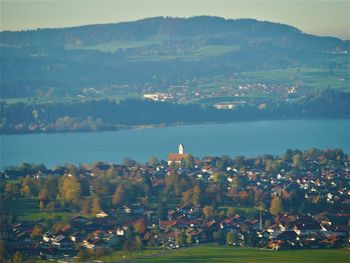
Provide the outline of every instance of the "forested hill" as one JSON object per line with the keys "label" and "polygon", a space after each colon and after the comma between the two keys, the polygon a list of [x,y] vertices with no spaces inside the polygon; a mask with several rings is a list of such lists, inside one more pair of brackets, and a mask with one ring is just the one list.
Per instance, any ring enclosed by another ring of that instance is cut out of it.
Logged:
{"label": "forested hill", "polygon": [[94,25],[57,29],[43,29],[13,32],[5,31],[0,33],[1,55],[1,93],[3,98],[46,96],[75,96],[84,88],[94,87],[100,89],[104,87],[111,88],[118,85],[132,85],[142,88],[142,92],[155,87],[163,90],[172,85],[177,85],[191,82],[194,86],[210,82],[218,78],[233,80],[241,72],[303,67],[329,69],[344,69],[348,63],[349,42],[332,37],[320,37],[304,33],[292,26],[249,19],[230,20],[217,17],[200,16],[189,18],[154,17],[133,22],[126,22],[114,24]]}
{"label": "forested hill", "polygon": [[127,22],[112,24],[91,25],[76,27],[57,29],[44,29],[13,32],[2,32],[1,44],[5,46],[23,47],[28,46],[58,46],[87,47],[94,45],[116,41],[144,41],[149,39],[167,37],[175,39],[178,38],[191,38],[193,43],[202,41],[202,43],[208,42],[214,44],[235,44],[238,42],[272,43],[277,46],[305,48],[318,48],[325,49],[338,47],[345,47],[345,42],[339,39],[332,37],[319,37],[302,33],[301,31],[294,27],[282,24],[258,21],[253,19],[239,19],[235,20],[216,17],[202,16],[185,19],[184,18],[160,17],[149,18],[133,22]]}

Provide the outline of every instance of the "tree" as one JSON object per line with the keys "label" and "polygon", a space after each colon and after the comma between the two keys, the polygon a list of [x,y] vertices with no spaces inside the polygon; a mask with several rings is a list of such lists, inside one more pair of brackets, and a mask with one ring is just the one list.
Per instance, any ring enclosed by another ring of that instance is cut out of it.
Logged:
{"label": "tree", "polygon": [[131,255],[134,250],[135,249],[134,244],[132,241],[132,240],[127,239],[124,243],[123,245],[123,249],[125,253],[129,256]]}
{"label": "tree", "polygon": [[165,220],[167,219],[168,211],[165,201],[162,201],[159,206],[158,208],[157,215],[160,220]]}
{"label": "tree", "polygon": [[226,240],[226,238],[225,231],[222,229],[217,230],[219,231],[213,232],[213,237],[216,241],[217,242],[221,245],[225,244]]}
{"label": "tree", "polygon": [[65,222],[61,221],[56,223],[55,223],[52,228],[53,228],[54,233],[60,233],[62,230],[67,224]]}
{"label": "tree", "polygon": [[134,166],[138,165],[137,164],[137,162],[136,161],[129,158],[125,158],[127,159],[124,159],[123,163],[124,165],[129,167]]}
{"label": "tree", "polygon": [[248,234],[247,241],[247,245],[250,247],[255,247],[257,245],[258,239],[257,241],[257,236],[254,232],[250,231]]}
{"label": "tree", "polygon": [[152,194],[152,182],[150,176],[147,174],[146,173],[143,177],[142,181],[143,191],[144,189],[144,194],[147,196],[151,196]]}
{"label": "tree", "polygon": [[49,194],[47,189],[42,189],[39,194],[39,200],[45,203],[47,203],[49,199]]}
{"label": "tree", "polygon": [[81,213],[87,215],[89,215],[91,212],[91,203],[89,199],[87,198],[81,201]]}
{"label": "tree", "polygon": [[119,185],[116,189],[114,194],[113,195],[112,200],[112,204],[115,205],[120,205],[122,204],[123,196],[124,191],[121,185]]}
{"label": "tree", "polygon": [[271,159],[265,159],[264,161],[265,167],[265,171],[267,172],[271,172],[272,170],[273,164],[273,160]]}
{"label": "tree", "polygon": [[53,199],[56,198],[58,191],[59,184],[58,179],[58,177],[53,176],[49,176],[45,179],[44,183],[44,187],[42,188],[46,189],[49,196],[49,199]]}
{"label": "tree", "polygon": [[236,211],[237,210],[233,207],[229,207],[226,212],[226,215],[229,217],[233,217],[235,215]]}
{"label": "tree", "polygon": [[195,167],[195,160],[193,156],[191,155],[188,156],[190,157],[185,160],[185,165],[187,168],[191,168],[191,169]]}
{"label": "tree", "polygon": [[20,180],[21,188],[20,190],[22,195],[29,197],[34,197],[38,196],[39,189],[38,180],[35,180],[30,177],[31,176],[26,176],[25,178],[21,178]]}
{"label": "tree", "polygon": [[136,232],[141,234],[145,233],[146,229],[146,225],[143,218],[138,220],[137,220],[134,225],[135,230]]}
{"label": "tree", "polygon": [[271,203],[270,209],[270,213],[273,215],[277,215],[277,214],[282,212],[284,211],[281,198],[277,197],[273,197]]}
{"label": "tree", "polygon": [[77,254],[76,259],[75,257],[75,262],[88,262],[90,257],[88,253],[89,252],[87,252],[84,250],[80,250]]}
{"label": "tree", "polygon": [[18,169],[21,174],[26,176],[26,175],[34,173],[33,172],[33,170],[30,164],[23,162],[18,166]]}
{"label": "tree", "polygon": [[45,205],[44,201],[40,200],[39,205],[39,207],[41,211],[45,209]]}
{"label": "tree", "polygon": [[92,199],[92,208],[91,210],[92,214],[96,215],[98,213],[101,211],[100,199],[99,198],[96,194]]}
{"label": "tree", "polygon": [[219,169],[220,170],[224,170],[225,166],[225,164],[223,160],[222,159],[218,159],[215,164],[215,167]]}
{"label": "tree", "polygon": [[76,204],[79,202],[79,198],[81,193],[81,187],[80,183],[76,177],[72,175],[68,174],[65,174],[60,180],[59,194],[62,201],[67,202],[71,204]]}
{"label": "tree", "polygon": [[9,182],[5,184],[5,195],[7,199],[11,199],[15,200],[19,198],[20,194],[20,189],[18,184],[16,183]]}
{"label": "tree", "polygon": [[5,260],[6,258],[7,252],[5,244],[6,243],[2,240],[0,240],[0,262],[6,262]]}
{"label": "tree", "polygon": [[105,255],[106,253],[106,251],[104,247],[98,247],[95,251],[95,258],[99,258]]}
{"label": "tree", "polygon": [[143,251],[143,246],[144,248],[143,243],[143,242],[141,238],[139,238],[141,237],[137,235],[135,238],[135,248],[138,254],[141,252],[142,253]]}
{"label": "tree", "polygon": [[234,236],[233,232],[229,231],[226,235],[226,244],[229,245],[233,245],[234,241]]}
{"label": "tree", "polygon": [[301,166],[302,159],[302,155],[300,154],[296,154],[292,156],[292,163],[293,167],[296,167],[297,168]]}
{"label": "tree", "polygon": [[237,231],[232,231],[232,230],[228,232],[227,231],[226,238],[226,244],[229,245],[237,246],[238,244],[239,239],[238,236]]}
{"label": "tree", "polygon": [[188,240],[186,240],[189,247],[192,245],[193,241],[192,235],[190,234],[188,234],[187,239]]}
{"label": "tree", "polygon": [[148,164],[151,166],[157,166],[159,164],[159,160],[156,158],[158,157],[152,156],[149,158]]}
{"label": "tree", "polygon": [[32,231],[31,233],[31,237],[35,238],[39,238],[43,235],[44,231],[42,226],[40,225],[35,225],[35,226]]}
{"label": "tree", "polygon": [[17,251],[13,256],[13,263],[20,263],[24,262],[24,258],[23,254],[19,251]]}
{"label": "tree", "polygon": [[220,173],[214,173],[213,176],[213,181],[216,183],[224,183],[226,180],[226,176],[224,174]]}
{"label": "tree", "polygon": [[206,219],[211,218],[213,215],[213,210],[212,206],[205,206],[203,209],[203,213]]}
{"label": "tree", "polygon": [[185,244],[186,240],[186,235],[184,231],[182,230],[180,231],[178,231],[175,238],[176,242],[177,245],[179,246],[183,246]]}
{"label": "tree", "polygon": [[193,189],[192,202],[192,204],[196,206],[196,205],[200,205],[202,201],[202,193],[200,188],[197,184]]}
{"label": "tree", "polygon": [[192,189],[190,189],[188,190],[184,192],[183,192],[182,196],[182,200],[184,204],[189,204],[192,198]]}

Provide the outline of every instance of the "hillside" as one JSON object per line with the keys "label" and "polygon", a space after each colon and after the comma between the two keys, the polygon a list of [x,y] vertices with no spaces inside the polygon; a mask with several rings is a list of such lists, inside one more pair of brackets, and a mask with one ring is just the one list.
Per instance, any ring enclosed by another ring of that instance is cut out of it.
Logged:
{"label": "hillside", "polygon": [[[322,87],[333,86],[343,89],[349,89],[348,79],[341,83],[334,83],[340,78],[347,78],[349,42],[332,37],[322,37],[306,34],[294,27],[286,25],[249,19],[234,20],[217,17],[200,16],[189,18],[154,17],[132,22],[126,22],[114,24],[94,25],[57,29],[43,29],[14,32],[7,31],[1,32],[1,98],[37,97],[61,97],[82,95],[89,88],[97,89],[94,95],[102,93],[108,95],[122,95],[141,94],[146,92],[165,91],[172,85],[185,85],[199,90],[206,84],[216,87],[216,83],[243,83],[241,75],[263,70],[316,68],[321,76],[311,75],[313,83],[321,83]],[[293,82],[293,78],[288,72],[288,78],[280,83]],[[321,79],[327,77],[326,82]],[[273,80],[274,76],[268,80]]]}

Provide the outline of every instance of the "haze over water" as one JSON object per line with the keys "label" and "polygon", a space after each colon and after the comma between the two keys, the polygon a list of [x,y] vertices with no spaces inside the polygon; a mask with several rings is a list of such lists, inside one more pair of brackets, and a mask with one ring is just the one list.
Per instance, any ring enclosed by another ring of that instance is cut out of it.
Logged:
{"label": "haze over water", "polygon": [[284,154],[287,149],[332,148],[342,148],[346,153],[350,153],[350,121],[346,119],[328,120],[320,119],[318,120],[292,120],[270,121],[242,122],[219,124],[173,126],[162,128],[154,128],[139,130],[125,130],[102,132],[13,135],[1,135],[1,167],[18,164],[24,161],[30,163],[43,163],[50,167],[59,164],[72,163],[76,164],[83,163],[91,163],[97,161],[104,161],[120,163],[127,157],[140,162],[146,162],[152,155],[165,160],[169,152],[176,152],[179,143],[184,143],[185,151],[195,156],[202,157],[207,155],[220,156],[226,154],[233,157],[238,155],[253,156],[268,154],[278,155]]}

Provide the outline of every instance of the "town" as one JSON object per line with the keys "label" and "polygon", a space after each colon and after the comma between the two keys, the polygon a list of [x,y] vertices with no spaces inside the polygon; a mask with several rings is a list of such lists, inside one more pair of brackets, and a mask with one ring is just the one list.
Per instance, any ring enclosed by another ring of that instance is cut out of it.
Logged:
{"label": "town", "polygon": [[[80,262],[100,259],[119,251],[124,259],[141,255],[152,248],[154,253],[205,244],[212,244],[239,247],[255,247],[278,250],[349,247],[350,205],[350,157],[340,149],[287,150],[283,156],[266,155],[252,158],[240,156],[233,158],[227,156],[217,157],[209,156],[199,159],[186,152],[184,145],[180,144],[177,153],[170,153],[166,161],[151,157],[148,163],[142,164],[127,158],[123,164],[99,162],[77,166],[70,164],[49,169],[42,165],[23,163],[16,167],[8,167],[2,173],[0,189],[1,197],[1,218],[0,255],[2,262],[13,259],[31,262],[62,259]],[[25,204],[34,204],[33,213],[25,215],[22,210],[28,209]]]}

